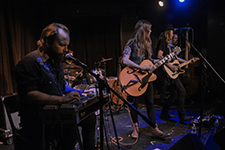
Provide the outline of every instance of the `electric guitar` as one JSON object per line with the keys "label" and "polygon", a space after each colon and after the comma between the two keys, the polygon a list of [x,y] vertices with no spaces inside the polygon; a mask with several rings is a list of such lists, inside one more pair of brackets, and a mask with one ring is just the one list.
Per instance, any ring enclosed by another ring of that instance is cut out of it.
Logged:
{"label": "electric guitar", "polygon": [[168,76],[172,79],[176,79],[179,75],[180,74],[182,74],[186,71],[182,69],[181,68],[189,64],[190,63],[194,63],[200,59],[196,57],[197,58],[193,58],[189,60],[186,62],[180,64],[178,60],[174,60],[171,64],[173,65],[177,65],[178,67],[178,71],[174,71],[169,68],[168,66],[164,65],[163,64],[163,68]]}
{"label": "electric guitar", "polygon": [[145,71],[134,68],[126,67],[120,72],[119,77],[122,88],[122,90],[125,90],[125,92],[132,96],[139,96],[143,94],[146,91],[148,83],[152,81],[156,80],[157,76],[153,73],[152,72],[165,63],[170,59],[174,59],[172,58],[181,52],[181,51],[180,47],[175,47],[173,52],[163,58],[164,59],[159,60],[154,66],[150,60],[145,60],[140,63],[140,66],[144,66],[149,65],[153,66],[153,70],[151,71]]}

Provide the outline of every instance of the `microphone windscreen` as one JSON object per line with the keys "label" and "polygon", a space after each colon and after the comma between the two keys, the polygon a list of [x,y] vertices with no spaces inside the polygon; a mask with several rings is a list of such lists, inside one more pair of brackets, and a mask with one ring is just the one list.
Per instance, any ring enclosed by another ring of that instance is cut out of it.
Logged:
{"label": "microphone windscreen", "polygon": [[72,55],[68,53],[65,55],[66,60],[67,59],[71,59],[72,57]]}

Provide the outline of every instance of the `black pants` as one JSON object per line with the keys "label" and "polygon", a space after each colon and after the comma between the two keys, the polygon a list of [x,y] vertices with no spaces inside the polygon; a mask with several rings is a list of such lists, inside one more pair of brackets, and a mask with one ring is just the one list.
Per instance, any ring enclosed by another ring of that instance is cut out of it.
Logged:
{"label": "black pants", "polygon": [[168,80],[166,75],[165,74],[162,78],[162,84],[160,92],[160,97],[165,98],[165,94],[167,89],[168,84],[170,84],[170,90],[169,88],[170,94],[170,95],[168,99],[166,100],[165,101],[163,106],[162,113],[168,113],[169,110],[175,99],[179,100],[178,101],[178,113],[180,118],[184,117],[185,116],[184,103],[185,105],[186,90],[183,85],[179,78],[179,77],[173,80]]}
{"label": "black pants", "polygon": [[[155,115],[154,104],[153,86],[152,82],[151,81],[147,86],[148,86],[146,91],[143,95],[136,97],[135,97],[128,95],[127,99],[128,99],[129,102],[133,103],[133,106],[136,108],[138,108],[138,104],[139,100],[144,100],[147,110],[147,114],[150,120],[154,123],[156,123]],[[131,109],[130,112],[131,112],[131,116],[133,123],[138,123],[138,117],[136,112],[134,111],[136,110]]]}

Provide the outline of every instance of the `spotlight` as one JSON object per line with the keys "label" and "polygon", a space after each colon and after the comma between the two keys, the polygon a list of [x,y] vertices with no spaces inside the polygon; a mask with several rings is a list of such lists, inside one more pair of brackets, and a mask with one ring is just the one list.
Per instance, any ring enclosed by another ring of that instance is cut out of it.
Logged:
{"label": "spotlight", "polygon": [[161,0],[159,2],[158,0],[158,4],[161,8],[162,7],[164,6],[164,2]]}
{"label": "spotlight", "polygon": [[186,0],[179,0],[180,3],[181,1],[181,3],[185,1]]}

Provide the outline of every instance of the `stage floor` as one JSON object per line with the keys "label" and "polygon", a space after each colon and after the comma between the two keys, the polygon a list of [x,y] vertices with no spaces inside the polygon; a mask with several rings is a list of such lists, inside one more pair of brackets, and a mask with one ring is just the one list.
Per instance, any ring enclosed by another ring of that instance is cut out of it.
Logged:
{"label": "stage floor", "polygon": [[[188,121],[183,124],[179,123],[178,114],[175,104],[171,109],[169,113],[176,117],[168,121],[161,120],[159,117],[161,112],[162,107],[159,105],[155,105],[156,120],[159,127],[163,132],[168,132],[172,134],[168,137],[164,139],[151,138],[150,134],[150,128],[148,124],[139,116],[139,124],[140,132],[138,141],[129,137],[133,130],[131,119],[126,107],[122,107],[122,109],[118,111],[112,110],[113,117],[119,142],[119,147],[117,144],[115,134],[113,127],[113,123],[111,117],[109,109],[106,109],[106,112],[104,114],[105,131],[107,135],[104,138],[104,149],[107,149],[107,142],[110,149],[133,150],[168,150],[176,143],[185,136],[188,139],[191,132],[191,128],[192,126],[193,120],[200,116],[200,105],[196,104],[192,104],[185,108],[186,112],[186,115],[192,116],[196,117],[192,120]],[[202,142],[208,150],[212,149],[213,150],[221,149],[213,140],[214,132],[214,128],[213,123],[211,118],[210,120],[203,122],[203,126],[201,129],[201,136],[199,136],[199,128],[197,122],[197,138],[198,142]],[[203,115],[207,114],[212,118],[212,114],[213,109],[212,105],[210,106],[204,106]],[[140,104],[138,109],[143,115],[147,116],[146,109],[144,104]],[[191,142],[186,141],[187,144]],[[184,147],[189,145],[182,145]],[[105,139],[107,136],[107,140]]]}
{"label": "stage floor", "polygon": [[[110,114],[110,110],[108,105],[104,107],[104,115],[103,113],[104,121],[104,149],[117,150],[117,149],[126,150],[168,150],[173,146],[180,140],[186,136],[187,137],[191,131],[192,121],[188,121],[183,124],[179,123],[178,114],[175,104],[171,109],[169,113],[175,116],[175,118],[168,121],[161,120],[159,117],[161,112],[162,106],[155,104],[155,108],[156,120],[160,129],[164,132],[168,132],[172,134],[168,138],[162,139],[152,138],[150,135],[150,128],[148,124],[139,116],[139,124],[140,132],[138,141],[129,137],[133,130],[133,128],[129,114],[127,108],[123,106],[121,108],[119,111],[116,110],[115,105],[111,105],[112,114],[119,142],[119,147],[117,144],[112,119]],[[213,123],[209,121],[210,122],[203,122],[203,126],[201,129],[201,135],[199,139],[199,128],[197,123],[197,132],[198,142],[202,142],[207,149],[208,150],[218,150],[221,148],[213,141],[214,131]],[[195,119],[200,116],[200,105],[194,103],[185,108],[187,115],[196,117]],[[216,109],[210,104],[206,103],[203,110],[203,113],[208,115],[212,117],[213,109]],[[96,134],[96,140],[99,139],[100,130],[99,129],[100,117],[101,116],[97,115]],[[3,145],[1,142],[0,147],[1,150],[13,150],[14,148],[13,144],[11,145]],[[146,116],[146,110],[145,105],[140,103],[138,109],[142,114]],[[181,146],[185,147],[193,141],[185,141],[186,145]]]}

